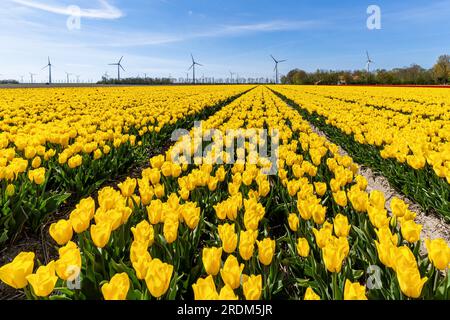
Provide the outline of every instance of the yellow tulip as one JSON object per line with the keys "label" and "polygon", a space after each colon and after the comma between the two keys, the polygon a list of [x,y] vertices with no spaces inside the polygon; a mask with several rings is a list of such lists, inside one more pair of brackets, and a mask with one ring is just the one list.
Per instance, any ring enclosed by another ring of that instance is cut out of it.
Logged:
{"label": "yellow tulip", "polygon": [[170,219],[166,217],[165,222],[164,220],[163,231],[164,237],[169,244],[174,242],[176,240],[178,236],[178,232],[179,222],[178,217],[174,218],[171,217]]}
{"label": "yellow tulip", "polygon": [[261,241],[257,241],[258,249],[258,256],[259,260],[262,264],[267,266],[271,264],[275,251],[275,240],[271,240],[270,238],[265,238],[265,239]]}
{"label": "yellow tulip", "polygon": [[422,289],[424,285],[428,279],[427,277],[422,278],[417,267],[412,267],[408,268],[397,268],[396,272],[401,291],[408,297],[413,298],[419,298],[421,295]]}
{"label": "yellow tulip", "polygon": [[198,301],[214,300],[218,300],[219,298],[213,278],[210,274],[206,279],[199,278],[196,283],[192,285],[192,286],[194,293],[194,299]]}
{"label": "yellow tulip", "polygon": [[85,231],[89,228],[91,218],[89,212],[85,210],[80,209],[76,209],[71,212],[69,219],[69,221],[74,231],[78,234],[79,234]]}
{"label": "yellow tulip", "polygon": [[77,155],[70,157],[67,163],[70,168],[73,169],[77,167],[81,166],[83,160],[81,156],[77,154]]}
{"label": "yellow tulip", "polygon": [[134,237],[134,241],[146,243],[149,247],[153,244],[154,240],[154,231],[153,226],[149,224],[145,219],[138,224],[134,227],[131,228]]}
{"label": "yellow tulip", "polygon": [[136,186],[137,182],[136,179],[128,178],[123,182],[118,184],[118,188],[120,189],[123,196],[127,198],[131,197],[134,193]]}
{"label": "yellow tulip", "polygon": [[341,190],[333,194],[333,197],[336,203],[337,204],[342,207],[348,206],[347,205],[347,197],[345,191]]}
{"label": "yellow tulip", "polygon": [[327,184],[323,182],[314,182],[314,184],[315,190],[317,195],[322,196],[324,195],[327,189]]}
{"label": "yellow tulip", "polygon": [[254,251],[254,246],[258,232],[259,231],[255,231],[250,230],[246,231],[242,231],[240,232],[239,245],[239,253],[242,259],[246,261],[250,260],[253,255]]}
{"label": "yellow tulip", "polygon": [[45,266],[40,266],[37,270],[35,274],[29,274],[26,278],[32,287],[35,295],[41,297],[47,297],[53,290],[58,279],[58,278],[55,274],[55,263],[56,262],[52,261]]}
{"label": "yellow tulip", "polygon": [[348,218],[341,214],[337,214],[333,220],[334,231],[336,236],[339,237],[347,237],[349,233],[351,227],[348,222]]}
{"label": "yellow tulip", "polygon": [[256,276],[254,275],[248,276],[244,275],[243,278],[243,292],[246,299],[247,300],[259,300],[261,296],[262,290],[262,276],[260,275]]}
{"label": "yellow tulip", "polygon": [[304,296],[304,300],[308,301],[321,300],[320,296],[315,293],[312,289],[311,287],[308,287],[306,291]]}
{"label": "yellow tulip", "polygon": [[207,274],[209,275],[213,275],[214,276],[218,274],[220,269],[221,263],[222,252],[222,248],[218,248],[212,247],[214,248],[203,248],[202,253],[202,257],[203,265]]}
{"label": "yellow tulip", "polygon": [[68,243],[71,239],[73,235],[73,232],[71,223],[67,220],[59,220],[58,222],[51,224],[50,229],[49,227],[49,232],[51,236],[58,244],[59,245],[64,245]]}
{"label": "yellow tulip", "polygon": [[318,246],[318,247],[322,249],[326,244],[328,240],[332,235],[333,227],[334,226],[327,222],[326,221],[320,230],[320,231],[315,228],[313,228],[313,232],[315,236],[316,242]]}
{"label": "yellow tulip", "polygon": [[158,199],[156,200],[152,200],[147,208],[148,217],[151,224],[155,225],[161,222],[162,221],[162,217],[163,203]]}
{"label": "yellow tulip", "polygon": [[309,256],[310,251],[310,247],[308,242],[307,239],[303,238],[299,238],[297,241],[297,251],[300,256],[305,258]]}
{"label": "yellow tulip", "polygon": [[67,245],[59,249],[59,259],[55,263],[55,269],[58,276],[62,279],[66,281],[70,279],[73,280],[77,278],[81,270],[82,261],[81,260],[81,255],[80,251],[77,246],[74,242],[70,241]]}
{"label": "yellow tulip", "polygon": [[98,248],[102,248],[106,246],[109,241],[111,234],[112,230],[112,226],[109,222],[105,221],[106,222],[99,222],[101,223],[91,225],[90,230],[91,238],[94,243]]}
{"label": "yellow tulip", "polygon": [[228,301],[239,300],[238,296],[236,295],[231,287],[227,285],[225,285],[220,291],[218,299],[222,301]]}
{"label": "yellow tulip", "polygon": [[428,257],[429,259],[437,269],[444,271],[449,268],[450,260],[450,248],[444,239],[439,239],[431,240],[427,238],[425,243],[428,253]]}
{"label": "yellow tulip", "polygon": [[33,272],[35,254],[31,252],[20,252],[13,260],[13,261],[5,265],[0,268],[0,280],[6,284],[16,289],[21,289],[27,286],[28,282],[26,277]]}
{"label": "yellow tulip", "polygon": [[297,215],[298,214],[292,213],[288,216],[288,221],[290,229],[295,232],[298,230],[299,223],[299,219]]}
{"label": "yellow tulip", "polygon": [[237,235],[235,231],[235,225],[233,224],[223,224],[225,225],[220,225],[218,226],[218,230],[219,236],[221,240],[223,249],[227,253],[232,253],[236,250],[237,244]]}
{"label": "yellow tulip", "polygon": [[244,268],[244,264],[239,265],[238,260],[233,255],[229,255],[223,266],[223,267],[220,271],[221,276],[224,283],[230,286],[233,290],[238,288],[240,286],[241,276],[242,272]]}
{"label": "yellow tulip", "polygon": [[422,225],[418,224],[411,220],[408,220],[401,224],[401,231],[403,238],[407,240],[409,243],[413,243],[417,242],[420,238],[421,231],[422,229]]}
{"label": "yellow tulip", "polygon": [[172,276],[173,270],[173,266],[163,262],[158,259],[153,259],[149,264],[147,274],[145,280],[148,288],[150,292],[153,297],[158,298],[165,294],[169,287]]}
{"label": "yellow tulip", "polygon": [[408,208],[408,205],[402,200],[396,197],[394,197],[391,202],[390,207],[394,216],[398,218],[401,217],[403,217],[405,215]]}
{"label": "yellow tulip", "polygon": [[354,283],[350,282],[347,278],[346,280],[344,290],[344,300],[367,300],[367,298],[365,292],[365,286],[360,285],[358,282]]}
{"label": "yellow tulip", "polygon": [[121,273],[119,274],[115,274],[108,283],[105,283],[101,288],[102,293],[105,300],[126,300],[127,295],[130,287],[130,281],[128,275],[125,273]]}
{"label": "yellow tulip", "polygon": [[150,253],[146,250],[145,249],[144,254],[135,256],[137,256],[132,260],[132,264],[134,271],[135,269],[136,277],[140,280],[144,280],[146,277],[148,271],[149,265],[152,260]]}

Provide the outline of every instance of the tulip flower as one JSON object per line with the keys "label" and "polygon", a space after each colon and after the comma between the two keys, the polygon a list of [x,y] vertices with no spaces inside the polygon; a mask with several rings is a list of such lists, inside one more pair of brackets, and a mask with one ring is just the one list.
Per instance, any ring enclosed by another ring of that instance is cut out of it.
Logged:
{"label": "tulip flower", "polygon": [[121,273],[119,274],[115,274],[108,283],[105,283],[101,288],[102,293],[105,300],[126,300],[127,295],[130,287],[130,281],[128,275],[125,273]]}
{"label": "tulip flower", "polygon": [[444,271],[450,267],[450,248],[446,241],[442,239],[436,239],[434,240],[426,239],[426,242],[425,242],[428,253],[428,257],[429,259],[437,269]]}
{"label": "tulip flower", "polygon": [[367,298],[365,292],[366,288],[358,283],[358,282],[354,283],[350,282],[347,278],[346,280],[344,290],[344,300],[367,300]]}
{"label": "tulip flower", "polygon": [[32,287],[35,295],[39,297],[47,297],[52,292],[54,288],[58,278],[55,274],[55,263],[56,262],[52,261],[45,266],[40,266],[35,274],[29,274],[26,278]]}
{"label": "tulip flower", "polygon": [[147,274],[145,280],[148,288],[152,296],[156,298],[159,298],[166,293],[169,287],[172,276],[173,270],[173,266],[163,262],[158,259],[153,259],[149,264]]}
{"label": "tulip flower", "polygon": [[427,277],[422,278],[417,267],[411,267],[407,268],[397,268],[396,271],[397,277],[400,287],[401,291],[408,297],[413,298],[419,298],[421,295],[422,289],[424,285],[428,279]]}
{"label": "tulip flower", "polygon": [[306,290],[304,297],[304,300],[311,300],[309,301],[316,300],[321,300],[319,295],[318,295],[313,291],[311,287],[308,287]]}
{"label": "tulip flower", "polygon": [[219,298],[213,278],[210,274],[206,279],[201,279],[203,278],[198,279],[196,283],[192,285],[192,286],[194,293],[194,299],[197,300],[218,300]]}
{"label": "tulip flower", "polygon": [[222,248],[216,248],[212,247],[214,248],[203,248],[202,255],[203,267],[204,265],[205,270],[208,275],[212,275],[214,276],[218,274],[220,269],[222,253]]}
{"label": "tulip flower", "polygon": [[244,264],[239,264],[237,259],[233,255],[229,255],[223,266],[223,267],[220,271],[221,276],[224,283],[229,285],[233,290],[238,288],[240,285],[242,271],[244,268]]}
{"label": "tulip flower", "polygon": [[131,197],[134,193],[136,186],[137,182],[136,179],[127,178],[124,182],[118,184],[118,188],[120,189],[123,196],[127,198]]}
{"label": "tulip flower", "polygon": [[149,247],[153,244],[154,240],[154,231],[153,226],[149,224],[145,219],[138,224],[136,226],[131,228],[134,237],[134,241],[146,243]]}
{"label": "tulip flower", "polygon": [[58,277],[66,281],[70,279],[72,280],[78,277],[79,273],[80,273],[82,264],[80,251],[77,246],[74,242],[70,241],[67,245],[59,249],[59,259],[55,263],[55,269]]}
{"label": "tulip flower", "polygon": [[49,232],[51,236],[58,244],[59,245],[64,245],[68,243],[71,239],[73,235],[73,231],[72,226],[68,220],[60,220],[56,223],[51,224],[50,229],[49,227]]}
{"label": "tulip flower", "polygon": [[309,256],[310,248],[308,241],[304,238],[299,238],[297,242],[297,251],[300,256],[304,258],[308,257]]}
{"label": "tulip flower", "polygon": [[225,224],[223,225],[219,225],[218,228],[219,237],[220,237],[222,243],[222,247],[226,253],[232,253],[236,250],[237,244],[237,235],[235,231],[235,225],[233,224]]}
{"label": "tulip flower", "polygon": [[100,224],[91,225],[90,232],[92,240],[94,243],[98,248],[102,248],[106,246],[109,241],[111,235],[112,229],[111,224],[107,221],[103,222],[98,223]]}
{"label": "tulip flower", "polygon": [[246,261],[250,260],[250,259],[253,255],[254,251],[254,247],[258,231],[255,231],[250,230],[246,231],[242,231],[240,232],[239,245],[239,253],[242,259]]}
{"label": "tulip flower", "polygon": [[13,260],[13,261],[5,265],[0,268],[0,280],[6,284],[16,289],[21,289],[27,286],[28,283],[27,276],[31,274],[33,271],[35,254],[31,252],[20,252]]}
{"label": "tulip flower", "polygon": [[417,242],[420,238],[421,231],[422,229],[422,225],[418,224],[411,220],[410,220],[403,222],[401,225],[401,231],[403,238],[407,240],[409,243],[413,243]]}
{"label": "tulip flower", "polygon": [[288,218],[288,221],[290,229],[295,232],[298,230],[299,223],[299,219],[296,213],[291,213]]}
{"label": "tulip flower", "polygon": [[267,266],[271,264],[275,251],[275,247],[276,245],[275,240],[271,240],[270,238],[265,238],[265,239],[261,241],[257,241],[258,249],[258,256],[259,260],[262,264]]}
{"label": "tulip flower", "polygon": [[262,290],[262,276],[260,275],[256,276],[254,275],[248,276],[244,275],[243,278],[243,290],[246,300],[259,300],[261,296]]}
{"label": "tulip flower", "polygon": [[333,220],[334,231],[336,236],[339,237],[347,237],[349,233],[351,227],[348,222],[348,218],[341,214],[337,214]]}

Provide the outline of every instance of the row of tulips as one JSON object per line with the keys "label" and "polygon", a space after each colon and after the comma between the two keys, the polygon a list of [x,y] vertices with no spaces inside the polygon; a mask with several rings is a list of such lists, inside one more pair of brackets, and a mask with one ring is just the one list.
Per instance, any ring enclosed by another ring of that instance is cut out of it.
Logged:
{"label": "row of tulips", "polygon": [[[427,254],[420,254],[420,226],[414,222],[415,216],[400,199],[391,202],[392,216],[388,214],[383,193],[379,191],[367,192],[367,181],[358,174],[358,167],[349,156],[339,156],[338,146],[312,132],[310,125],[298,113],[265,87],[258,87],[235,100],[202,123],[202,135],[211,137],[213,144],[208,144],[202,139],[182,138],[164,154],[150,158],[150,166],[139,179],[128,178],[114,188],[103,188],[96,199],[88,198],[81,200],[68,219],[53,224],[49,231],[59,248],[59,259],[35,266],[35,255],[29,252],[20,253],[12,262],[0,268],[0,279],[7,284],[23,291],[29,299],[130,299],[134,300],[165,299],[229,300],[244,299],[252,300],[277,298],[314,300],[325,299],[363,300],[368,299],[448,299],[450,284],[448,274],[450,247],[443,239],[426,240]],[[234,145],[235,141],[224,134],[227,129],[240,129],[240,134],[250,139],[249,129],[267,129],[272,134],[269,142],[257,136],[237,148],[232,154],[223,150],[224,145]],[[180,150],[205,151],[190,164],[186,154],[178,158]],[[278,156],[275,162],[257,152],[261,146],[268,146]],[[268,175],[266,170],[275,168],[276,174]],[[194,128],[188,137],[196,137]]]}
{"label": "row of tulips", "polygon": [[445,90],[411,89],[407,92],[410,99],[389,97],[388,93],[400,92],[404,89],[380,88],[352,88],[351,94],[349,88],[309,87],[282,86],[273,89],[291,104],[296,106],[304,117],[329,136],[331,140],[345,148],[356,161],[381,172],[400,191],[417,202],[427,211],[435,211],[450,220],[450,122],[446,110],[450,107],[445,103],[449,93]]}
{"label": "row of tulips", "polygon": [[0,102],[2,116],[0,122],[0,208],[3,214],[0,218],[0,243],[17,236],[24,226],[36,230],[67,200],[75,201],[93,192],[106,181],[124,172],[134,163],[145,161],[149,149],[156,150],[169,140],[171,132],[178,128],[190,128],[194,120],[205,119],[251,87],[241,86],[237,87],[183,87],[121,88],[118,93],[112,88],[62,88],[48,89],[4,90]]}

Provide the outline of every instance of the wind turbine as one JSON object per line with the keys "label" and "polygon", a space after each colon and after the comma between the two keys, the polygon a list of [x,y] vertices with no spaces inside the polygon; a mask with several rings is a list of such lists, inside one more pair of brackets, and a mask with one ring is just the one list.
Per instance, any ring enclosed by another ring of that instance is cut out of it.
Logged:
{"label": "wind turbine", "polygon": [[275,67],[274,70],[276,73],[276,83],[278,83],[278,64],[284,62],[288,61],[286,60],[277,60],[272,56],[274,55],[270,55],[272,59],[273,59],[275,63]]}
{"label": "wind turbine", "polygon": [[77,81],[78,84],[80,81],[80,75],[76,75]]}
{"label": "wind turbine", "polygon": [[71,73],[65,72],[67,77],[67,83],[71,82],[70,81],[70,78],[69,77],[73,74]]}
{"label": "wind turbine", "polygon": [[231,78],[231,83],[233,83],[233,79],[234,73],[231,71],[229,71]]}
{"label": "wind turbine", "polygon": [[195,81],[195,67],[196,65],[200,66],[204,66],[203,65],[196,62],[192,54],[191,52],[192,64],[188,70],[188,71],[192,69],[193,71],[193,84],[197,83]]}
{"label": "wind turbine", "polygon": [[370,73],[370,64],[374,63],[375,62],[371,60],[369,55],[368,51],[366,51],[367,59],[367,63],[366,61],[367,65],[367,72]]}
{"label": "wind turbine", "polygon": [[52,65],[50,61],[50,59],[48,56],[48,64],[44,67],[41,69],[43,70],[47,68],[49,69],[49,84],[53,83],[52,82],[52,76],[51,71]]}
{"label": "wind turbine", "polygon": [[125,70],[121,64],[121,62],[123,58],[123,55],[118,62],[119,63],[112,63],[108,65],[117,65],[118,73],[118,79],[120,82],[120,67],[124,72]]}
{"label": "wind turbine", "polygon": [[24,83],[24,76],[22,75],[20,76],[21,80],[21,83]]}
{"label": "wind turbine", "polygon": [[30,75],[31,80],[31,84],[33,84],[33,76],[37,75],[33,73],[29,73]]}

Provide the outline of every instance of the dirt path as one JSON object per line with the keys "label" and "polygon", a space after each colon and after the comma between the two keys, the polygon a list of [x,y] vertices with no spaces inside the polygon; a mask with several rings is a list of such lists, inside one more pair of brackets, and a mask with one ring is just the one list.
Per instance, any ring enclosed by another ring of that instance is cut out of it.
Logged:
{"label": "dirt path", "polygon": [[[428,238],[432,239],[441,238],[450,243],[450,224],[446,223],[443,218],[436,214],[432,213],[426,214],[419,205],[396,190],[391,186],[387,178],[367,167],[358,164],[359,168],[359,174],[363,176],[367,179],[368,183],[367,191],[378,190],[384,192],[386,199],[386,208],[391,216],[390,204],[394,196],[395,197],[399,198],[409,205],[409,209],[413,212],[417,214],[415,221],[423,226],[421,234],[421,239],[423,240]],[[311,124],[310,125],[312,130],[320,136],[328,138],[324,133]],[[346,151],[339,146],[339,153],[342,155],[349,155]],[[424,249],[424,244],[422,241],[422,252]]]}

